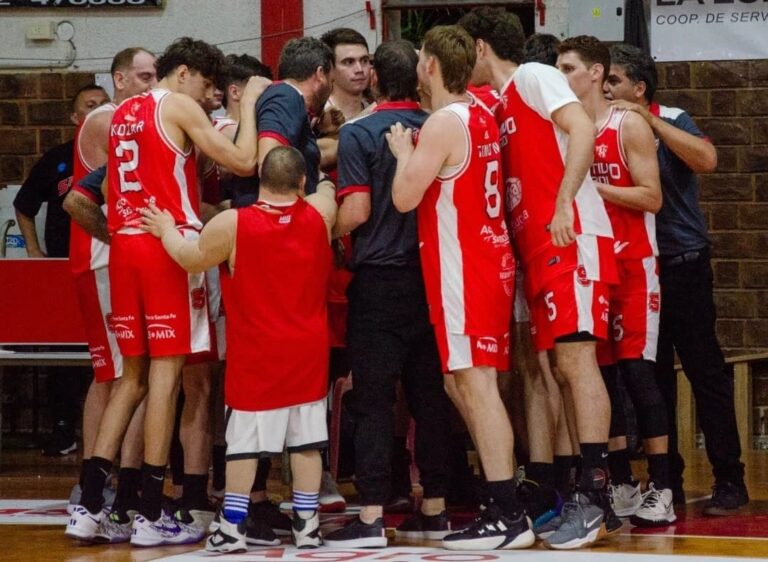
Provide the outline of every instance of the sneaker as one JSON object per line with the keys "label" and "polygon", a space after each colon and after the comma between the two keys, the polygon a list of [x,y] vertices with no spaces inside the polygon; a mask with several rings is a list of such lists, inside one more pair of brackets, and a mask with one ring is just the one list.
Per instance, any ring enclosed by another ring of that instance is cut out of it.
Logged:
{"label": "sneaker", "polygon": [[710,516],[723,516],[732,515],[739,512],[741,508],[749,502],[749,497],[746,487],[743,482],[735,483],[728,481],[723,481],[715,483],[712,496],[703,509],[703,514]]}
{"label": "sneaker", "polygon": [[411,517],[407,519],[396,528],[395,533],[396,538],[400,539],[419,540],[441,540],[451,533],[451,525],[449,519],[445,510],[438,515],[430,516],[424,514],[419,510]]}
{"label": "sneaker", "polygon": [[[277,546],[281,542],[272,528],[263,520],[248,516],[245,521],[245,541],[248,545],[261,546]],[[220,517],[220,521],[225,522],[226,518]]]}
{"label": "sneaker", "polygon": [[617,534],[623,528],[623,522],[616,514],[608,502],[605,503],[608,504],[603,507],[604,515],[604,526],[605,534],[600,538],[603,538]]}
{"label": "sneaker", "polygon": [[535,542],[535,535],[531,529],[530,522],[524,513],[520,513],[518,517],[513,519],[502,514],[497,506],[491,505],[482,511],[468,527],[460,531],[447,535],[442,541],[443,548],[450,550],[482,550],[505,549],[521,549],[531,547]]}
{"label": "sneaker", "polygon": [[383,518],[378,518],[371,524],[364,523],[359,517],[355,517],[343,527],[332,532],[325,537],[324,542],[325,545],[333,548],[383,548],[387,546],[387,539],[385,533]]}
{"label": "sneaker", "polygon": [[141,514],[137,514],[134,518],[132,528],[133,532],[130,541],[131,545],[138,546],[153,546],[170,545],[191,544],[199,542],[204,536],[204,532],[190,525],[177,521],[164,510],[156,521],[149,520]]}
{"label": "sneaker", "polygon": [[92,542],[97,533],[104,518],[104,512],[100,511],[96,514],[92,514],[83,506],[77,505],[73,510],[66,528],[65,535],[70,538],[77,540],[88,542]]}
{"label": "sneaker", "polygon": [[604,513],[603,509],[592,502],[588,495],[581,493],[575,493],[572,500],[564,504],[561,514],[561,526],[543,542],[547,548],[562,550],[581,548],[595,543],[600,537],[603,528]]}
{"label": "sneaker", "polygon": [[652,481],[647,490],[643,495],[643,500],[642,504],[630,519],[630,524],[640,527],[659,527],[668,526],[676,520],[673,504],[673,495],[671,489],[657,489]]}
{"label": "sneaker", "polygon": [[215,512],[211,510],[188,510],[180,506],[173,514],[175,520],[197,529],[198,529],[204,536],[209,529],[215,516]]}
{"label": "sneaker", "polygon": [[346,511],[346,501],[344,497],[340,495],[336,484],[330,472],[324,471],[322,475],[319,497],[319,511],[323,513],[340,513]]}
{"label": "sneaker", "polygon": [[94,542],[102,544],[114,544],[127,542],[131,539],[132,533],[132,523],[138,511],[131,510],[126,512],[113,511],[103,519],[98,531],[93,540]]}
{"label": "sneaker", "polygon": [[293,542],[298,549],[307,549],[316,548],[322,545],[322,538],[319,523],[319,516],[318,511],[313,511],[310,518],[303,518],[294,510],[292,522],[292,534]]}
{"label": "sneaker", "polygon": [[256,503],[249,504],[249,515],[252,519],[264,521],[273,531],[276,536],[286,536],[290,537],[292,533],[292,525],[291,518],[282,512],[277,505],[273,504],[270,500],[267,499]]}
{"label": "sneaker", "polygon": [[518,490],[519,496],[525,507],[527,515],[531,520],[534,529],[546,523],[560,513],[563,503],[559,493],[553,489],[541,487],[538,483],[530,480],[524,480],[519,483]]}
{"label": "sneaker", "polygon": [[609,484],[609,493],[611,504],[616,515],[620,517],[628,517],[634,514],[642,503],[642,496],[639,482],[634,482],[630,484],[621,484],[615,485]]}
{"label": "sneaker", "polygon": [[[109,511],[113,506],[116,495],[115,487],[113,487],[111,478],[107,478],[102,494],[104,501],[102,509]],[[67,513],[71,514],[76,506],[79,505],[82,497],[82,490],[80,484],[75,484],[70,493],[67,508]]]}
{"label": "sneaker", "polygon": [[558,515],[549,520],[549,521],[538,526],[534,526],[533,529],[535,535],[537,539],[544,540],[550,537],[560,526],[562,522],[562,519],[560,515]]}
{"label": "sneaker", "polygon": [[78,447],[74,432],[74,428],[68,423],[64,421],[58,421],[55,426],[46,444],[42,450],[42,455],[51,457],[60,456],[64,456],[75,453]]}
{"label": "sneaker", "polygon": [[245,535],[245,519],[237,525],[222,518],[219,523],[218,529],[207,538],[205,549],[209,552],[232,553],[247,552],[247,545]]}

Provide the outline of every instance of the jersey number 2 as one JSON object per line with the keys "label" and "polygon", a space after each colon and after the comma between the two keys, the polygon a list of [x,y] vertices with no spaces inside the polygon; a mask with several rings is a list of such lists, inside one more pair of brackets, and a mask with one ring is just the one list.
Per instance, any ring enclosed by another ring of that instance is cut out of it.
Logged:
{"label": "jersey number 2", "polygon": [[498,186],[499,174],[499,160],[491,160],[486,165],[484,185],[486,204],[486,211],[488,216],[493,219],[500,217],[501,205],[501,199]]}
{"label": "jersey number 2", "polygon": [[133,173],[138,168],[139,160],[139,148],[138,143],[134,140],[120,140],[115,152],[116,157],[119,161],[118,169],[121,192],[141,191],[141,182],[129,180],[129,176],[134,177]]}

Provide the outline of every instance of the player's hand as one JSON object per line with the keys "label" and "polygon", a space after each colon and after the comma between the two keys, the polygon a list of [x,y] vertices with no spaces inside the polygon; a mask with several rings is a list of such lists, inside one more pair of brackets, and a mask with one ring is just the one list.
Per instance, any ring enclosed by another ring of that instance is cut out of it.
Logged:
{"label": "player's hand", "polygon": [[261,76],[252,76],[248,81],[242,93],[241,102],[248,105],[255,104],[266,89],[273,82],[269,79]]}
{"label": "player's hand", "polygon": [[653,116],[647,108],[639,104],[623,100],[613,100],[609,103],[616,108],[634,112],[638,114],[642,117],[652,126]]}
{"label": "player's hand", "polygon": [[140,214],[142,215],[140,228],[145,231],[161,239],[163,235],[168,229],[175,229],[175,220],[169,211],[165,210],[161,210],[152,203],[150,203],[147,208],[140,209]]}
{"label": "player's hand", "polygon": [[318,136],[324,137],[337,135],[339,129],[345,121],[344,113],[339,109],[335,107],[332,107],[322,112],[321,114],[316,128]]}
{"label": "player's hand", "polygon": [[553,245],[557,247],[564,247],[569,245],[575,241],[576,237],[574,226],[574,214],[572,204],[562,204],[558,203],[557,205],[549,227]]}
{"label": "player's hand", "polygon": [[414,149],[413,136],[413,131],[409,128],[404,128],[402,124],[399,122],[390,127],[390,132],[385,135],[387,141],[390,149],[396,159],[398,159],[411,153]]}

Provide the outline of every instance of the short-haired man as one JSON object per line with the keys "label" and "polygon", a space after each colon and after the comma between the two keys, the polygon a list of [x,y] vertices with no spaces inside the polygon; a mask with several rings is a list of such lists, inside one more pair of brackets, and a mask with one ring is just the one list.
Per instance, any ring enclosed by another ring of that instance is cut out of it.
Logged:
{"label": "short-haired man", "polygon": [[227,263],[224,297],[230,327],[225,395],[227,410],[227,483],[222,515],[217,531],[208,538],[206,550],[216,552],[242,552],[246,550],[245,521],[248,515],[249,495],[256,471],[256,460],[266,454],[280,454],[286,445],[290,454],[293,477],[293,540],[300,549],[320,546],[318,496],[322,468],[319,449],[327,444],[326,409],[328,354],[326,295],[330,263],[329,239],[336,212],[335,193],[329,181],[319,184],[317,193],[301,199],[306,168],[300,153],[292,147],[277,147],[269,153],[260,166],[261,185],[259,202],[248,207],[224,211],[211,220],[202,231],[199,240],[188,240],[176,229],[171,214],[151,206],[144,212],[144,228],[160,239],[166,252],[188,272],[202,272],[220,263]]}
{"label": "short-haired man", "polygon": [[[87,465],[92,454],[99,425],[113,388],[112,383],[122,376],[122,359],[111,321],[111,313],[108,266],[109,256],[109,236],[102,207],[105,202],[100,189],[94,191],[80,185],[87,174],[107,164],[109,127],[116,108],[127,98],[144,93],[156,85],[155,56],[143,48],[133,47],[122,50],[115,55],[110,69],[115,91],[114,102],[102,105],[89,113],[75,134],[73,185],[64,202],[64,208],[71,214],[73,222],[70,229],[70,260],[87,334],[94,372],[94,379],[87,394],[83,414],[83,458],[79,485],[82,490]],[[119,478],[119,490],[110,514],[99,531],[100,537],[108,542],[124,542],[130,539],[132,518],[138,508],[142,446],[143,419],[135,419],[123,440]],[[80,504],[80,496],[69,503]],[[139,409],[139,418],[143,417],[143,409]]]}
{"label": "short-haired man", "polygon": [[257,159],[253,107],[265,84],[253,78],[247,92],[249,110],[243,110],[241,126],[245,133],[236,145],[214,130],[201,106],[213,96],[214,84],[223,65],[223,55],[215,46],[183,37],[169,46],[157,62],[158,88],[125,101],[116,111],[110,127],[108,163],[108,225],[112,238],[110,261],[111,302],[115,332],[123,357],[123,380],[103,414],[93,455],[86,472],[81,506],[76,507],[66,531],[69,537],[90,540],[101,519],[101,490],[130,417],[146,394],[147,402],[142,490],[139,514],[134,518],[131,544],[143,546],[196,542],[204,536],[201,529],[175,521],[161,510],[162,491],[173,425],[180,371],[188,354],[207,350],[210,344],[202,275],[190,276],[166,255],[159,242],[138,227],[141,210],[153,202],[169,210],[184,235],[196,239],[200,226],[194,145],[213,159],[238,173],[251,174]]}
{"label": "short-haired man", "polygon": [[[669,477],[667,445],[668,428],[664,400],[654,378],[660,305],[655,224],[655,214],[661,208],[662,198],[653,133],[640,115],[611,106],[604,96],[603,85],[610,70],[610,53],[607,45],[592,36],[579,36],[563,41],[559,46],[558,67],[566,76],[572,89],[593,119],[598,132],[591,174],[606,205],[614,232],[614,246],[619,274],[619,283],[611,288],[609,321],[612,329],[609,340],[598,344],[598,360],[611,400],[612,409],[609,457],[612,503],[618,516],[630,516],[633,524],[641,526],[665,526],[675,521]],[[640,433],[649,467],[649,490],[641,496],[639,483],[633,484],[626,441],[626,424],[622,396],[618,385],[619,373],[635,406]]]}
{"label": "short-haired man", "polygon": [[744,465],[740,462],[741,450],[735,416],[733,380],[728,373],[716,334],[710,249],[706,220],[699,207],[697,173],[714,171],[717,164],[717,151],[684,110],[660,105],[653,101],[657,83],[655,63],[650,56],[630,45],[616,45],[611,48],[611,68],[606,85],[606,93],[616,106],[638,113],[650,124],[658,142],[657,152],[664,203],[657,216],[656,229],[658,243],[662,308],[660,322],[657,361],[657,381],[666,403],[669,428],[670,474],[675,503],[684,503],[682,480],[684,463],[678,452],[676,419],[677,381],[674,365],[675,350],[692,386],[709,460],[713,467],[715,482],[713,496],[703,509],[706,515],[729,515],[736,512],[750,501],[744,481]]}
{"label": "short-haired man", "polygon": [[331,72],[332,91],[328,99],[328,105],[339,109],[347,120],[355,117],[367,106],[364,95],[370,84],[371,68],[371,57],[366,39],[356,30],[348,28],[337,28],[324,33],[320,39],[331,49],[334,59],[334,66]]}
{"label": "short-haired man", "polygon": [[465,92],[476,56],[472,38],[459,26],[438,26],[427,32],[419,54],[418,73],[422,89],[430,95],[433,112],[420,130],[418,143],[414,148],[412,131],[399,124],[392,127],[387,139],[398,162],[392,190],[395,207],[403,213],[418,208],[418,228],[421,260],[430,313],[445,374],[454,379],[451,397],[468,425],[486,476],[487,507],[467,529],[444,537],[444,548],[466,550],[527,548],[535,542],[523,507],[517,497],[513,474],[513,432],[497,387],[497,370],[509,370],[509,338],[515,265],[503,213],[503,199],[499,190],[501,167],[498,127],[488,109]]}
{"label": "short-haired man", "polygon": [[440,359],[431,325],[419,259],[416,212],[398,213],[392,202],[392,185],[397,163],[384,137],[397,122],[413,130],[419,130],[428,116],[418,105],[417,54],[409,41],[387,41],[377,48],[371,84],[378,104],[373,112],[345,124],[340,130],[338,199],[342,200],[335,232],[338,237],[351,231],[353,243],[351,268],[355,275],[349,288],[348,351],[354,383],[349,407],[354,424],[355,478],[363,507],[359,517],[326,537],[326,545],[337,547],[383,547],[387,545],[383,519],[383,507],[390,498],[395,419],[396,383],[400,380],[416,426],[416,456],[425,495],[418,515],[397,527],[397,535],[412,539],[441,539],[451,531],[445,507],[450,424],[449,403],[444,391]]}
{"label": "short-haired man", "polygon": [[582,471],[577,494],[564,512],[560,528],[546,540],[551,548],[577,548],[591,544],[604,535],[606,519],[613,519],[606,490],[610,403],[596,360],[596,340],[607,337],[608,317],[608,286],[616,280],[611,227],[604,203],[588,173],[593,160],[594,124],[569,87],[566,78],[553,67],[536,63],[522,64],[524,40],[518,18],[502,9],[476,8],[460,21],[476,42],[477,60],[471,80],[476,83],[490,82],[499,92],[503,101],[499,113],[506,194],[510,224],[518,255],[524,266],[527,299],[541,349],[554,348],[557,366],[572,391],[582,458]]}

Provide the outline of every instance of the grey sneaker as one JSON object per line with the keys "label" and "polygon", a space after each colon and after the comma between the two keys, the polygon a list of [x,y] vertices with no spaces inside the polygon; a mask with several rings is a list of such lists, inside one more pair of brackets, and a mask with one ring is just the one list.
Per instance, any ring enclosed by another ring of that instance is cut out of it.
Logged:
{"label": "grey sneaker", "polygon": [[604,513],[603,509],[594,504],[587,495],[580,493],[575,493],[572,500],[566,503],[563,507],[560,527],[544,541],[545,546],[552,549],[564,550],[581,548],[595,543],[600,537],[603,525]]}
{"label": "grey sneaker", "polygon": [[95,536],[93,542],[104,544],[114,544],[128,542],[132,534],[132,523],[137,512],[132,509],[124,513],[112,512],[103,519]]}
{"label": "grey sneaker", "polygon": [[558,530],[562,523],[562,519],[560,515],[558,515],[553,518],[545,523],[538,526],[534,526],[533,530],[537,538],[538,539],[543,540],[549,538],[552,534]]}
{"label": "grey sneaker", "polygon": [[[104,487],[102,495],[104,499],[102,509],[110,510],[115,500],[116,492],[112,484],[112,478],[108,477]],[[71,515],[75,507],[81,503],[82,491],[80,484],[75,484],[71,490],[70,495],[68,500],[67,513]]]}

